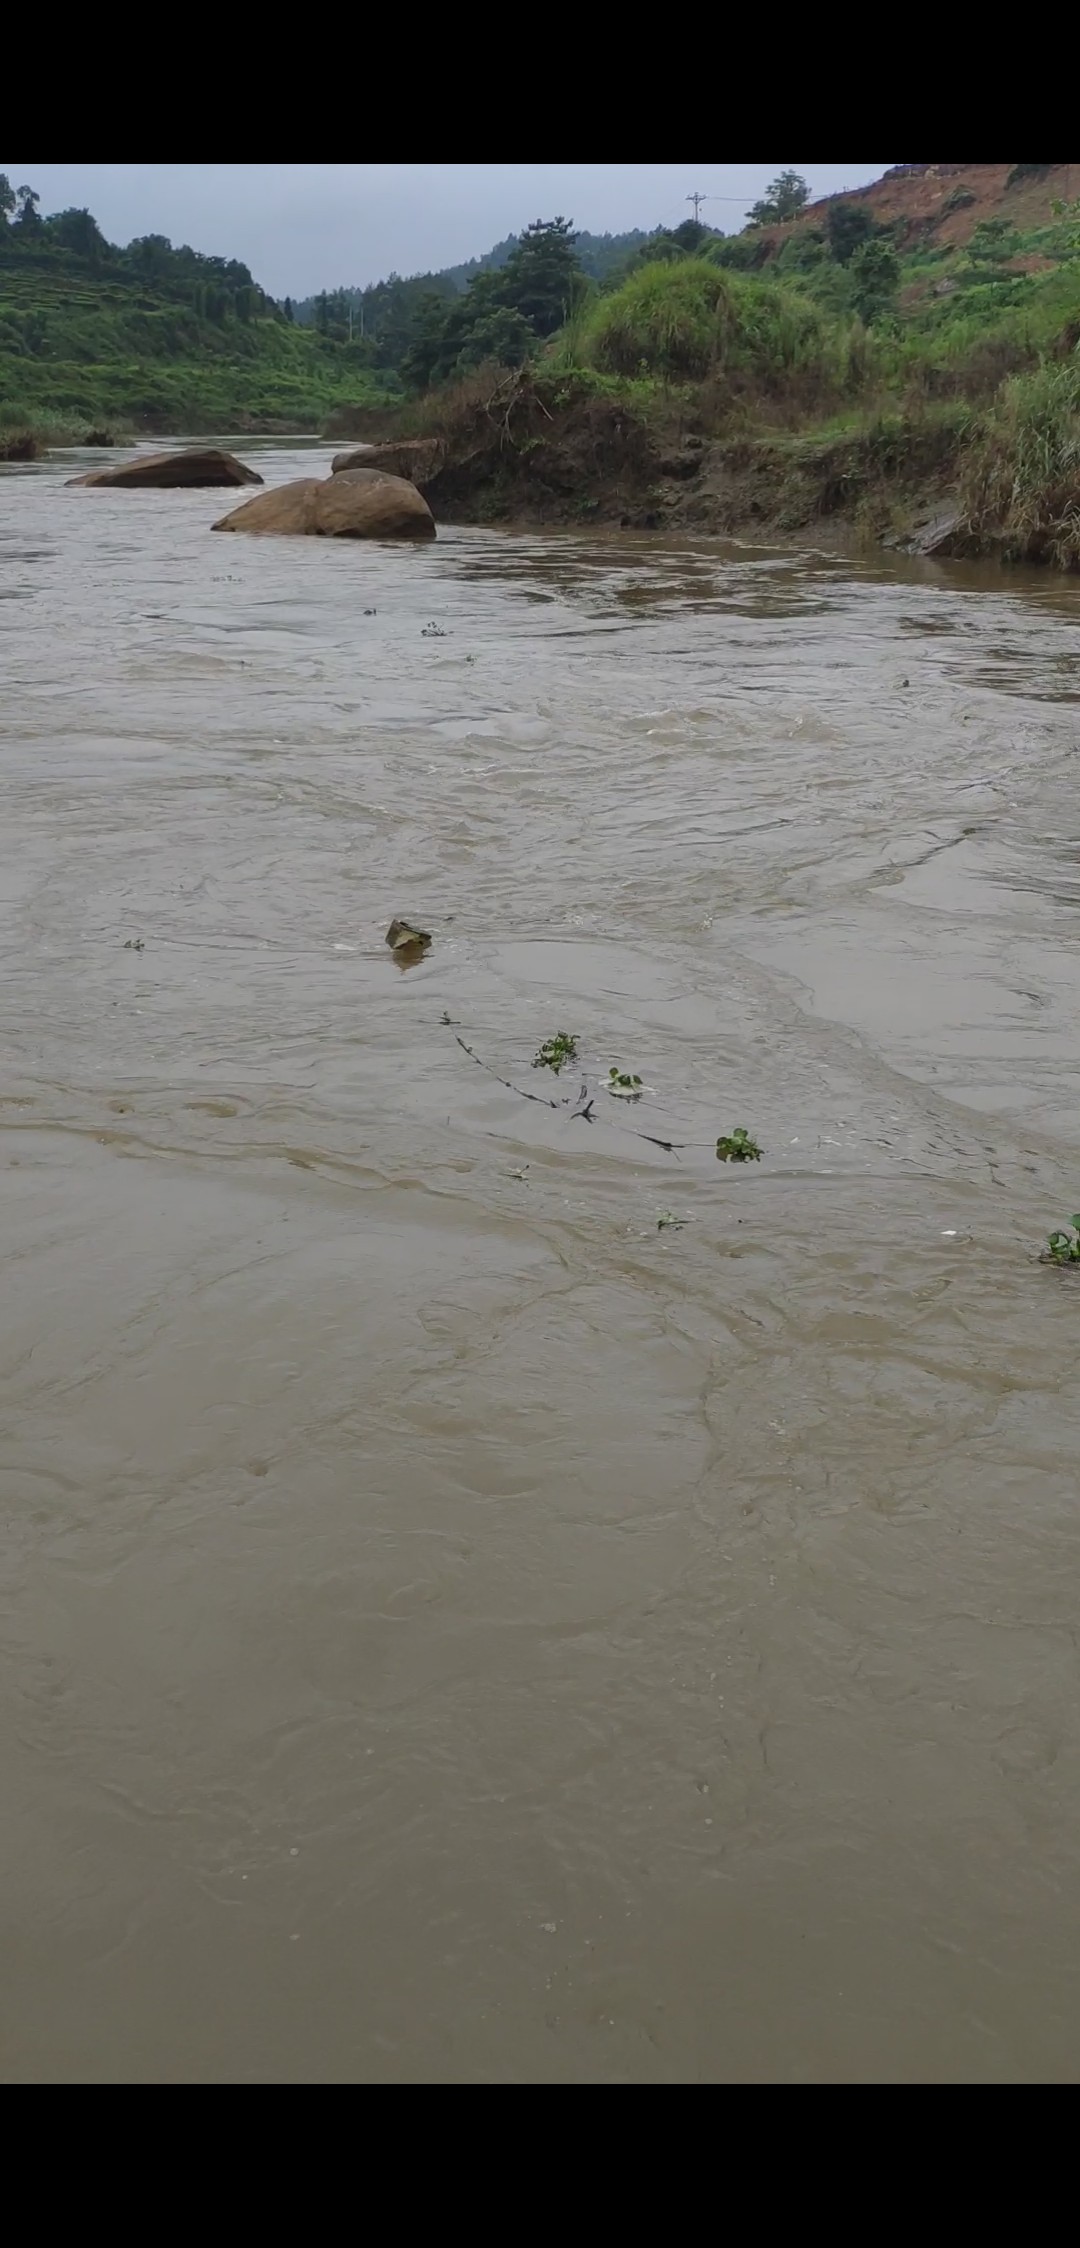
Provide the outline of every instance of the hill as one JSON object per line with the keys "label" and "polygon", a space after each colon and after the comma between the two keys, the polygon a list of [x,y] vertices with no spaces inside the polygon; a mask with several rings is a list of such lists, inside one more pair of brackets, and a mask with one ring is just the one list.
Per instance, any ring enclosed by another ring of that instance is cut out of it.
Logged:
{"label": "hill", "polygon": [[114,424],[160,431],[317,427],[341,400],[384,395],[362,350],[296,326],[239,261],[207,256],[152,235],[120,248],[107,242],[88,211],[72,211],[41,219],[27,190],[15,197],[0,174],[0,424],[73,429]]}
{"label": "hill", "polygon": [[776,244],[796,231],[822,227],[832,209],[842,205],[866,210],[877,224],[894,229],[899,245],[911,249],[921,240],[945,249],[966,247],[979,223],[1004,217],[1011,228],[1028,232],[1051,224],[1055,202],[1068,202],[1080,193],[1080,166],[1057,165],[959,164],[896,165],[878,180],[860,188],[806,205],[786,226],[762,230],[762,238]]}

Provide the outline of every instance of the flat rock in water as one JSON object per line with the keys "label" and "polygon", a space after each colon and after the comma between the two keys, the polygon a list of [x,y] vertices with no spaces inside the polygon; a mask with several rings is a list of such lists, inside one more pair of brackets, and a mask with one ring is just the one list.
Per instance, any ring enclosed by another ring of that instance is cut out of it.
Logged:
{"label": "flat rock in water", "polygon": [[214,448],[200,449],[189,448],[178,452],[143,456],[132,461],[88,472],[67,481],[71,485],[144,489],[197,488],[262,484],[263,478],[229,453]]}
{"label": "flat rock in water", "polygon": [[431,509],[411,482],[369,469],[348,471],[326,480],[302,479],[263,493],[214,524],[214,530],[269,535],[305,535],[396,540],[431,540],[437,535]]}

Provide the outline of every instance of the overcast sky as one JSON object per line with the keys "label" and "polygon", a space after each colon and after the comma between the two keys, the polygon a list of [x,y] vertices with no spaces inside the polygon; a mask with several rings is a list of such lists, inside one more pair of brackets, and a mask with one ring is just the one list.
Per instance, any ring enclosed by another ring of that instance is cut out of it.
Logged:
{"label": "overcast sky", "polygon": [[[70,206],[90,208],[108,238],[123,245],[135,235],[158,232],[202,251],[240,258],[270,294],[299,296],[342,285],[363,285],[395,271],[405,274],[438,268],[474,257],[536,218],[563,215],[593,233],[677,223],[690,213],[686,198],[694,189],[708,196],[701,216],[727,231],[739,230],[748,207],[783,166],[774,165],[55,165],[3,163],[13,185],[29,184],[40,192],[42,215]],[[862,184],[880,175],[888,166],[796,164],[815,197]]]}

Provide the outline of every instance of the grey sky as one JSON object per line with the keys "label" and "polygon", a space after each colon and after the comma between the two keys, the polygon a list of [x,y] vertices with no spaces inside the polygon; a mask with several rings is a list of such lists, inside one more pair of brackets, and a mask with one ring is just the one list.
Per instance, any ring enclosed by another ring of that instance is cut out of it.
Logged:
{"label": "grey sky", "polygon": [[[690,213],[685,197],[695,189],[709,196],[701,215],[727,231],[738,231],[749,205],[783,166],[773,165],[48,165],[3,163],[13,185],[29,184],[40,192],[42,214],[70,206],[89,206],[108,238],[121,243],[154,231],[205,252],[241,258],[271,294],[300,296],[341,285],[365,284],[389,274],[435,269],[476,256],[538,216],[565,215],[590,233],[676,223]],[[884,165],[796,164],[816,196],[866,183],[888,168]]]}

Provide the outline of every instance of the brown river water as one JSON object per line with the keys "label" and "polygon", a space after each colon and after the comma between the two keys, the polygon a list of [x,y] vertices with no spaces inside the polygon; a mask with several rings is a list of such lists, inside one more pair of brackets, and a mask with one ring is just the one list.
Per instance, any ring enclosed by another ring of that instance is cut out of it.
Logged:
{"label": "brown river water", "polygon": [[[71,456],[0,476],[0,1249],[2,2071],[6,2080],[518,2082],[1076,2081],[1080,2074],[1076,1887],[1080,1873],[1080,1279],[1036,1262],[1046,1232],[1080,1205],[1080,590],[1052,577],[737,545],[445,528],[433,549],[208,537],[232,494],[65,491]],[[330,447],[245,445],[270,482],[328,463]],[[382,939],[395,914],[433,932],[429,955],[403,973]],[[580,1038],[581,1066],[557,1081],[529,1062],[560,1028]],[[718,1164],[715,1137],[745,1124],[764,1145],[761,1165]],[[611,1064],[645,1080],[637,1104],[602,1091]]]}

